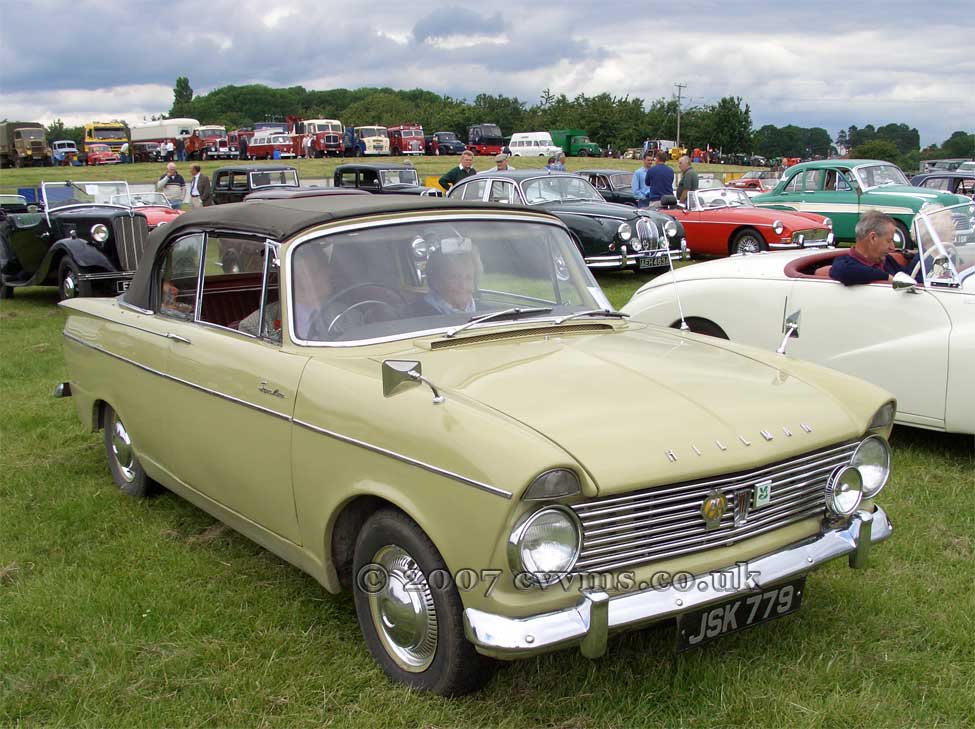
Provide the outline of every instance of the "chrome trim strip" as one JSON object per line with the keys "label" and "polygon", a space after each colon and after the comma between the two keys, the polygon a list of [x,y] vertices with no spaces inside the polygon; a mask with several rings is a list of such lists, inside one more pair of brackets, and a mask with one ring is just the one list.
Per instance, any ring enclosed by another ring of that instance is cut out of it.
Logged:
{"label": "chrome trim strip", "polygon": [[117,300],[120,307],[128,309],[133,311],[139,313],[146,315],[153,315],[156,313],[154,311],[142,308],[132,304],[120,297]]}
{"label": "chrome trim strip", "polygon": [[400,461],[461,482],[492,494],[500,496],[510,500],[514,494],[508,491],[480,482],[388,449],[335,432],[298,419],[293,419],[293,423],[314,432],[331,437],[337,440],[388,456]]}
{"label": "chrome trim strip", "polygon": [[[879,506],[874,512],[858,511],[846,526],[826,531],[821,535],[799,541],[748,562],[746,578],[732,590],[727,589],[728,581],[711,579],[705,576],[736,571],[734,565],[699,575],[703,580],[694,579],[695,586],[705,585],[703,589],[684,590],[679,586],[628,592],[610,597],[605,609],[593,610],[588,592],[574,605],[552,612],[519,618],[511,618],[470,608],[464,610],[464,628],[466,636],[482,654],[503,658],[533,655],[579,644],[583,645],[588,654],[600,652],[610,631],[657,622],[713,604],[721,603],[810,572],[826,562],[848,555],[850,567],[856,568],[864,564],[870,545],[888,539],[894,530],[886,514]],[[602,594],[594,593],[592,598],[603,603]]]}
{"label": "chrome trim strip", "polygon": [[[67,332],[63,332],[64,337],[81,345],[92,349],[113,358],[136,367],[146,372],[189,387],[196,390],[255,410],[274,417],[288,421],[292,420],[290,416],[235,397],[171,375],[112,352],[98,345],[87,342]],[[169,338],[165,333],[159,335]]]}

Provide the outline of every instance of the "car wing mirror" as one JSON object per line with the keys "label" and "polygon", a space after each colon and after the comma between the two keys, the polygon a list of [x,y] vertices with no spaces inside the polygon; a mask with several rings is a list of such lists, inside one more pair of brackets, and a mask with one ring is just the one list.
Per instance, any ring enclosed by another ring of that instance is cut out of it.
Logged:
{"label": "car wing mirror", "polygon": [[788,316],[784,323],[785,334],[779,346],[776,351],[779,354],[785,354],[788,340],[793,337],[798,338],[799,334],[799,328],[801,316],[801,310],[797,310]]}
{"label": "car wing mirror", "polygon": [[390,397],[401,384],[408,382],[421,382],[429,386],[434,395],[433,401],[436,405],[444,402],[444,398],[433,384],[426,378],[422,376],[422,366],[419,361],[407,360],[383,360],[382,366],[383,397]]}
{"label": "car wing mirror", "polygon": [[915,280],[910,274],[903,272],[897,272],[892,279],[892,288],[896,291],[903,291],[909,293],[917,293]]}

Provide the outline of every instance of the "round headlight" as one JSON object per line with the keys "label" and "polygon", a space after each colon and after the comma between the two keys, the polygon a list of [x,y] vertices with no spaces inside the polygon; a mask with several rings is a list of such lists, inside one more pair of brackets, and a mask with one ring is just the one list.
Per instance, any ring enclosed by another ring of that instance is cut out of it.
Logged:
{"label": "round headlight", "polygon": [[672,238],[678,236],[678,227],[676,221],[670,220],[665,223],[663,227],[664,231],[668,237]]}
{"label": "round headlight", "polygon": [[879,493],[887,483],[890,473],[891,452],[887,441],[880,436],[872,435],[863,440],[855,451],[850,464],[859,471],[862,479],[862,489],[864,498],[871,498]]}
{"label": "round headlight", "polygon": [[831,474],[827,481],[825,492],[825,497],[827,509],[834,514],[840,516],[850,516],[859,505],[862,498],[863,479],[858,469],[852,466],[838,466]]}
{"label": "round headlight", "polygon": [[621,240],[625,241],[629,241],[632,236],[632,230],[629,224],[624,222],[619,225],[617,232]]}
{"label": "round headlight", "polygon": [[831,231],[833,228],[833,221],[828,217],[824,217],[824,223]]}
{"label": "round headlight", "polygon": [[581,546],[580,526],[577,518],[571,510],[563,507],[547,507],[531,514],[512,532],[509,541],[509,560],[516,573],[528,573],[535,583],[546,584],[572,569],[578,556]]}
{"label": "round headlight", "polygon": [[772,225],[774,233],[777,235],[781,235],[784,230],[784,224],[779,220],[775,220]]}
{"label": "round headlight", "polygon": [[103,243],[109,239],[109,229],[103,224],[99,223],[92,226],[90,233],[93,239],[94,240],[99,243]]}
{"label": "round headlight", "polygon": [[635,251],[639,251],[642,249],[643,245],[639,238],[633,238],[630,242],[630,247]]}

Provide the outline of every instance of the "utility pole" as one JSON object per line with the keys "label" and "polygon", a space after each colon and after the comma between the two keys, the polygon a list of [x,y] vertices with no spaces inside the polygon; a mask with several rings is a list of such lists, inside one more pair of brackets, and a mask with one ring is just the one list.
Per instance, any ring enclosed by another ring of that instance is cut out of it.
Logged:
{"label": "utility pole", "polygon": [[681,103],[682,90],[688,86],[685,84],[675,83],[674,85],[677,89],[677,135],[676,144],[679,149],[681,147],[680,140]]}

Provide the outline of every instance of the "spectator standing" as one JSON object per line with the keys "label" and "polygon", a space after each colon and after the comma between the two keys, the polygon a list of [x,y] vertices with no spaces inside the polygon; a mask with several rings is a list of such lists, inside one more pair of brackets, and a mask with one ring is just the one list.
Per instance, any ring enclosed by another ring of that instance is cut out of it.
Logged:
{"label": "spectator standing", "polygon": [[659,208],[662,197],[666,195],[674,195],[674,172],[666,163],[668,154],[659,149],[653,156],[645,155],[644,160],[644,169],[636,172],[632,181],[637,182],[637,175],[642,173],[643,179],[638,193],[637,186],[634,184],[634,194],[637,198],[639,207]]}
{"label": "spectator standing", "polygon": [[565,153],[561,153],[553,158],[554,162],[549,168],[550,171],[566,172],[565,159]]}
{"label": "spectator standing", "polygon": [[126,141],[120,148],[120,163],[124,164],[130,162],[129,153],[129,143]]}
{"label": "spectator standing", "polygon": [[650,188],[649,183],[649,173],[654,163],[654,154],[651,152],[646,152],[643,157],[643,167],[635,171],[632,176],[631,187],[638,208],[644,208],[648,207],[649,203]]}
{"label": "spectator standing", "polygon": [[439,184],[446,190],[462,180],[474,175],[477,173],[473,166],[473,160],[474,156],[471,151],[467,150],[461,153],[460,164],[449,171],[439,178]]}
{"label": "spectator standing", "polygon": [[516,169],[509,164],[509,159],[508,155],[503,153],[496,155],[494,159],[496,164],[489,172],[512,171]]}
{"label": "spectator standing", "polygon": [[246,135],[239,135],[239,159],[245,160],[248,159],[248,139]]}
{"label": "spectator standing", "polygon": [[699,188],[699,182],[697,172],[691,167],[691,163],[689,157],[685,155],[679,158],[678,162],[678,166],[681,173],[681,179],[677,188],[677,195],[680,203],[686,204],[687,193],[690,191],[697,191]]}
{"label": "spectator standing", "polygon": [[190,196],[191,206],[195,208],[209,206],[213,205],[213,201],[211,184],[209,179],[206,175],[202,174],[200,165],[195,164],[191,166],[192,179],[190,185]]}
{"label": "spectator standing", "polygon": [[175,144],[176,157],[179,162],[185,161],[186,157],[185,146],[185,142],[182,137],[178,137]]}
{"label": "spectator standing", "polygon": [[156,189],[164,192],[173,209],[180,210],[185,195],[186,187],[185,179],[178,172],[175,163],[169,162],[166,167],[166,171],[162,177],[156,182]]}
{"label": "spectator standing", "polygon": [[175,158],[175,145],[171,139],[165,143],[166,151],[166,162],[173,162]]}

